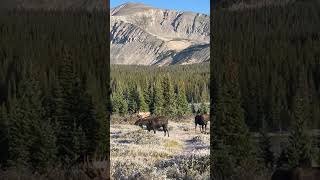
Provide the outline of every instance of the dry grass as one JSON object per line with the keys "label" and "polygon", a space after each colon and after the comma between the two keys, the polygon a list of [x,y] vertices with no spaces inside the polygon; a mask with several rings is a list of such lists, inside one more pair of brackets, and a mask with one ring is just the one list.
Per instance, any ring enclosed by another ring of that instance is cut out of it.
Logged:
{"label": "dry grass", "polygon": [[[164,131],[157,131],[155,134],[139,127],[132,125],[134,120],[127,118],[126,120],[122,120],[118,117],[112,121],[110,130],[111,136],[111,179],[129,180],[130,179],[151,179],[155,180],[166,179],[197,179],[201,180],[210,179],[210,153],[209,149],[210,145],[210,141],[209,134],[200,133],[199,128],[195,134],[194,130],[193,117],[188,117],[180,118],[180,121],[173,119],[169,122],[169,127],[170,137],[164,137]],[[206,131],[210,131],[209,126]]]}

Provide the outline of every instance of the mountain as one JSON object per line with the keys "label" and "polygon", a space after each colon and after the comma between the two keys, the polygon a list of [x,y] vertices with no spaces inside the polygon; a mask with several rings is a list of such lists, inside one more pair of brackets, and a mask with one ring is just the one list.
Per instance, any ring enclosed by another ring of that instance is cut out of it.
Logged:
{"label": "mountain", "polygon": [[172,10],[167,10],[155,8],[141,3],[127,3],[114,8],[110,10],[111,21],[110,25],[111,47],[111,64],[149,65],[159,65],[186,64],[199,63],[209,61],[210,53],[210,19],[209,15],[191,12],[180,12]]}
{"label": "mountain", "polygon": [[11,9],[15,8],[32,9],[56,9],[60,10],[67,9],[85,9],[89,10],[98,9],[103,9],[104,5],[104,0],[1,0],[0,3],[0,9]]}

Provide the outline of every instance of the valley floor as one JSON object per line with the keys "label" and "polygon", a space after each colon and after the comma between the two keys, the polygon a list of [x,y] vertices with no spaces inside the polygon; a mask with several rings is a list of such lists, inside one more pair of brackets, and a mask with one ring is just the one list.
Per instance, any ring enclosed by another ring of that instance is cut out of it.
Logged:
{"label": "valley floor", "polygon": [[153,131],[148,132],[147,130],[135,125],[132,122],[122,123],[117,122],[111,123],[110,131],[111,135],[111,173],[112,179],[169,179],[210,179],[210,133],[210,128],[208,123],[207,129],[207,133],[201,133],[198,127],[195,133],[193,117],[186,117],[178,122],[174,121],[169,121],[169,129],[170,137],[164,137],[164,132],[160,130],[154,134]]}

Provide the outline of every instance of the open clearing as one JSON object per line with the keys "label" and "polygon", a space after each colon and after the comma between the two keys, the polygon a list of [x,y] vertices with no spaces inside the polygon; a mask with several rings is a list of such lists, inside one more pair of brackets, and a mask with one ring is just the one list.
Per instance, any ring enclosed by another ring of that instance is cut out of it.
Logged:
{"label": "open clearing", "polygon": [[172,179],[197,179],[201,180],[210,179],[210,133],[210,125],[207,126],[207,133],[200,133],[199,127],[197,127],[197,132],[194,131],[194,117],[186,117],[178,121],[169,121],[169,129],[170,137],[164,137],[164,133],[161,129],[154,134],[153,131],[148,132],[146,129],[133,125],[134,121],[111,121],[110,133],[111,139],[111,173],[112,179],[151,179],[155,180]]}

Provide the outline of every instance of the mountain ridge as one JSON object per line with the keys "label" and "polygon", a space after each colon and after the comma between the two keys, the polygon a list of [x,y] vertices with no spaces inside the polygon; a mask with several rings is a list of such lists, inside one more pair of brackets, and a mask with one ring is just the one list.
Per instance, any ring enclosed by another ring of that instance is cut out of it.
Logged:
{"label": "mountain ridge", "polygon": [[205,62],[209,60],[210,50],[209,44],[210,38],[210,17],[205,14],[190,12],[183,12],[172,10],[155,8],[151,6],[140,3],[125,3],[111,9],[110,13],[111,19],[110,27],[111,43],[111,64],[149,65],[155,65],[188,64]]}

